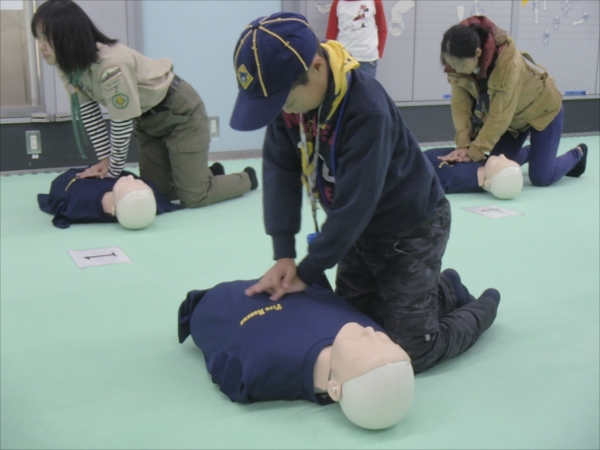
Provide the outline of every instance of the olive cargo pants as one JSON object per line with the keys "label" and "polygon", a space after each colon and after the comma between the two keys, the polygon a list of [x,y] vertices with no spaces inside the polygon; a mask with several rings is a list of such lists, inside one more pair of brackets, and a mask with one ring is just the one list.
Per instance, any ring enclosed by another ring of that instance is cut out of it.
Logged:
{"label": "olive cargo pants", "polygon": [[135,120],[135,131],[138,144],[140,174],[141,178],[152,181],[160,192],[172,200],[179,199],[184,207],[191,208],[205,206],[242,195],[250,190],[250,178],[245,172],[227,175],[213,176],[208,166],[208,158],[210,137],[208,119],[203,102],[193,87],[186,82],[176,77],[163,101],[158,105]]}

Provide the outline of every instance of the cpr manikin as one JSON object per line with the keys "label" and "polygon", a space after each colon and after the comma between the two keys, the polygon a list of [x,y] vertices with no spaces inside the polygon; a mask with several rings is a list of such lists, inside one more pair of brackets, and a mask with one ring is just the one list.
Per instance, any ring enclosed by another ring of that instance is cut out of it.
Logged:
{"label": "cpr manikin", "polygon": [[344,325],[335,338],[333,345],[322,350],[315,365],[314,378],[316,392],[325,388],[331,399],[339,403],[346,417],[357,426],[370,429],[382,429],[394,425],[404,418],[411,406],[414,393],[414,375],[409,356],[400,346],[392,342],[386,334],[353,322]]}
{"label": "cpr manikin", "polygon": [[112,191],[106,192],[102,198],[102,206],[105,213],[116,216],[117,220],[123,227],[134,230],[144,228],[150,225],[153,221],[157,212],[157,205],[154,193],[150,187],[140,179],[136,179],[131,175],[120,177],[114,186]]}
{"label": "cpr manikin", "polygon": [[56,228],[67,229],[73,224],[112,223],[120,222],[125,227],[136,229],[150,224],[155,215],[176,211],[182,209],[182,205],[172,202],[158,191],[151,181],[135,182],[137,176],[124,170],[119,178],[106,177],[102,178],[82,178],[77,175],[82,171],[81,166],[67,170],[56,177],[52,182],[48,193],[41,193],[37,195],[38,205],[43,212],[53,215],[52,223]]}
{"label": "cpr manikin", "polygon": [[[265,401],[309,401],[323,406],[338,402],[347,418],[357,426],[372,429],[382,429],[398,423],[407,413],[412,403],[414,388],[414,375],[411,360],[404,350],[389,339],[380,325],[354,308],[330,289],[317,284],[309,285],[305,291],[290,294],[276,302],[271,301],[268,294],[262,293],[247,297],[244,291],[257,280],[239,281],[222,283],[203,291],[190,291],[179,308],[178,321],[179,342],[183,343],[190,335],[203,354],[207,371],[212,375],[212,380],[231,401],[242,403]],[[214,394],[203,390],[201,396],[209,396]],[[191,395],[199,395],[196,388]]]}
{"label": "cpr manikin", "polygon": [[484,166],[477,168],[477,174],[479,185],[485,190],[491,193],[498,199],[509,199],[513,198],[521,192],[523,185],[523,176],[521,168],[517,163],[508,159],[503,155],[498,156],[490,156]]}

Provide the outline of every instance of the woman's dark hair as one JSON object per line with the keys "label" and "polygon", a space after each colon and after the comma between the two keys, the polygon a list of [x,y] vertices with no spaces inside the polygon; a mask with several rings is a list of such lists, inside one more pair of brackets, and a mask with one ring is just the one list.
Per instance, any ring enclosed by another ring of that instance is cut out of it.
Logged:
{"label": "woman's dark hair", "polygon": [[58,67],[67,74],[80,70],[85,70],[98,59],[96,43],[100,42],[107,45],[115,44],[118,40],[109,38],[102,33],[98,29],[84,11],[75,3],[71,0],[48,0],[37,9],[31,21],[31,31],[34,37],[38,39],[38,29],[39,27],[54,50]]}
{"label": "woman's dark hair", "polygon": [[476,56],[476,49],[481,47],[485,42],[491,30],[478,24],[463,25],[459,24],[451,27],[444,33],[441,45],[440,61],[445,65],[444,55],[448,55],[459,58],[472,58]]}

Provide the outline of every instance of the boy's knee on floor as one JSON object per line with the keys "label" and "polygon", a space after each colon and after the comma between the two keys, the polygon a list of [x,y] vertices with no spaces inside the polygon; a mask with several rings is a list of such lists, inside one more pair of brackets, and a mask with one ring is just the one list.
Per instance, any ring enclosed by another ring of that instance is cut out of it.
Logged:
{"label": "boy's knee on floor", "polygon": [[429,333],[424,335],[410,336],[395,337],[394,341],[404,349],[409,355],[413,361],[413,365],[417,367],[421,366],[423,360],[427,360],[429,359],[428,355],[432,352],[433,348],[436,344],[436,341],[439,335],[439,331],[435,333]]}

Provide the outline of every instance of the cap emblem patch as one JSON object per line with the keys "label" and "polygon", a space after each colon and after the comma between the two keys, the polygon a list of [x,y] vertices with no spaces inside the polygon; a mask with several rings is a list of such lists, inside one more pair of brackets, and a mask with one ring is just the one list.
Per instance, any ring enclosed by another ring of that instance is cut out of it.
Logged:
{"label": "cap emblem patch", "polygon": [[237,76],[240,84],[244,89],[247,89],[254,79],[243,64],[238,68],[237,72]]}

